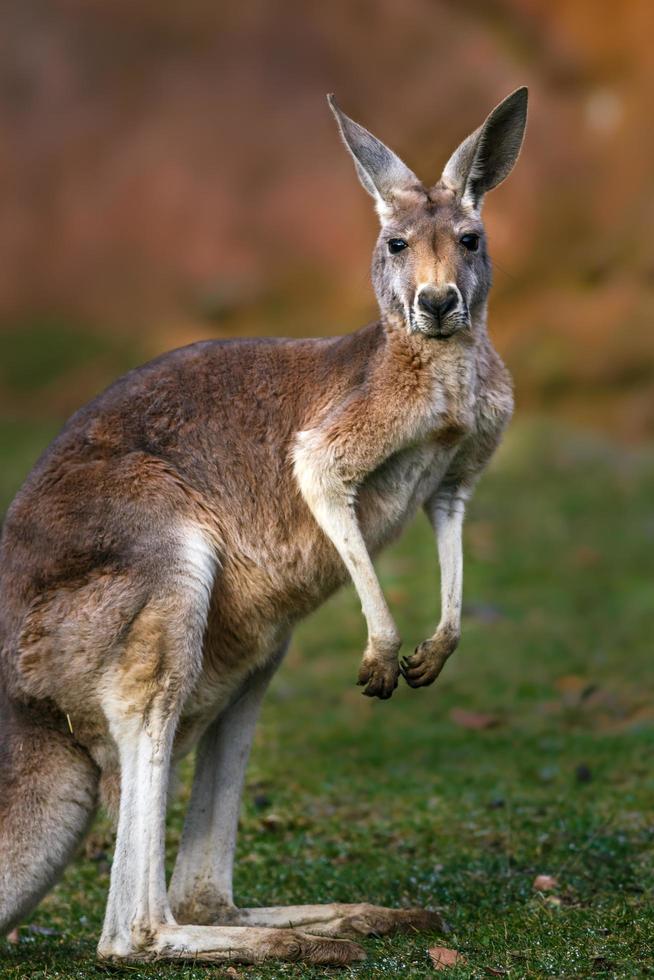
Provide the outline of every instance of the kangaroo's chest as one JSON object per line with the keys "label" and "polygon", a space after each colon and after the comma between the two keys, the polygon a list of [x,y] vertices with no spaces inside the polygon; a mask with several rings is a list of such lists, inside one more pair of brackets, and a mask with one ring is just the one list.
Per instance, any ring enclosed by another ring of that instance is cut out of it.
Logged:
{"label": "kangaroo's chest", "polygon": [[399,533],[421,505],[437,490],[453,458],[463,443],[474,431],[476,424],[475,414],[476,394],[468,376],[457,391],[440,384],[435,386],[434,396],[425,410],[425,416],[416,439],[408,445],[401,447],[368,477],[359,493],[359,517],[364,535],[370,548],[376,551]]}
{"label": "kangaroo's chest", "polygon": [[455,456],[466,452],[466,447],[473,447],[486,423],[484,409],[487,393],[479,383],[473,357],[461,357],[445,380],[436,377],[428,404],[424,406],[421,420],[417,426],[418,434],[408,445],[402,446],[368,477],[359,493],[359,517],[368,546],[376,551],[399,533],[425,501],[437,491]]}
{"label": "kangaroo's chest", "polygon": [[428,443],[399,451],[371,475],[360,490],[358,500],[358,516],[367,545],[373,551],[377,551],[398,534],[411,519],[422,504],[436,489],[445,473],[454,452],[454,448],[442,449]]}

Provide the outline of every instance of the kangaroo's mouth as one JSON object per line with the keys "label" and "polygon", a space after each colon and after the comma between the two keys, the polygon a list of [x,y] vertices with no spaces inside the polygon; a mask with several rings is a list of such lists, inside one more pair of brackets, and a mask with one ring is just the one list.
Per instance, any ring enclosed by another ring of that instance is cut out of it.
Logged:
{"label": "kangaroo's mouth", "polygon": [[444,317],[440,317],[427,314],[422,311],[416,311],[412,306],[408,311],[407,320],[409,328],[409,332],[413,334],[418,333],[433,339],[447,340],[466,327],[470,327],[470,319],[468,310],[457,310]]}

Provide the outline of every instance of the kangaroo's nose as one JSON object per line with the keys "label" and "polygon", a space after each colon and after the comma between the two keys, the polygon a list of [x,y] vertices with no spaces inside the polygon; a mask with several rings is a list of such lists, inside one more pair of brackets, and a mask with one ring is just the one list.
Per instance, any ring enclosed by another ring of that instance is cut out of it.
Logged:
{"label": "kangaroo's nose", "polygon": [[438,320],[442,319],[458,305],[458,292],[454,287],[450,286],[443,288],[439,288],[431,286],[424,286],[420,291],[418,297],[418,304],[420,308]]}

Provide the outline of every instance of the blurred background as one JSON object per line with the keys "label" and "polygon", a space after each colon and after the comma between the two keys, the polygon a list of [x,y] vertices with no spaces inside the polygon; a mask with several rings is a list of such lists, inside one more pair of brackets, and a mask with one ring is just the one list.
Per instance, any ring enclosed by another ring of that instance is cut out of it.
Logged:
{"label": "blurred background", "polygon": [[652,121],[654,7],[646,0],[631,0],[617,8],[608,0],[422,0],[307,3],[252,0],[236,5],[207,0],[49,0],[3,3],[0,61],[0,412],[32,442],[42,420],[52,427],[123,369],[161,351],[202,337],[268,333],[299,336],[349,331],[377,315],[367,273],[377,220],[337,135],[324,95],[334,90],[345,109],[395,148],[426,182],[436,179],[452,148],[511,90],[525,82],[531,89],[530,117],[524,154],[509,182],[487,199],[486,217],[496,269],[491,311],[492,336],[516,377],[519,413],[536,410],[609,433],[626,444],[649,438],[654,430],[654,127]]}
{"label": "blurred background", "polygon": [[[435,181],[452,150],[504,96],[523,83],[530,86],[530,115],[522,158],[507,183],[489,196],[484,209],[495,267],[490,333],[516,379],[517,418],[471,506],[465,533],[466,586],[462,645],[434,688],[416,693],[401,685],[389,706],[364,699],[353,683],[365,638],[358,600],[346,589],[300,628],[265,707],[246,790],[236,888],[245,904],[326,900],[445,905],[456,930],[448,939],[482,970],[494,964],[511,976],[634,976],[653,967],[654,854],[652,756],[654,717],[651,659],[654,528],[654,124],[654,6],[647,0],[332,0],[328,3],[200,0],[0,0],[0,513],[64,418],[123,371],[169,348],[204,338],[265,334],[305,336],[348,332],[377,316],[367,268],[378,225],[328,110],[324,95],[333,90],[346,111],[391,145],[425,181]],[[111,831],[101,820],[85,853],[35,915],[40,946],[17,946],[14,976],[51,974],[54,962],[70,977],[69,950],[92,958],[108,880]],[[380,575],[408,651],[433,630],[438,614],[438,567],[431,533],[423,517],[379,562]],[[431,976],[421,936],[387,942],[383,965],[354,971],[359,976]],[[178,839],[190,771],[187,765],[170,826],[171,847]],[[555,875],[558,889],[545,900],[531,885],[538,872]],[[95,976],[85,959],[78,976]],[[256,977],[280,976],[264,966]]]}

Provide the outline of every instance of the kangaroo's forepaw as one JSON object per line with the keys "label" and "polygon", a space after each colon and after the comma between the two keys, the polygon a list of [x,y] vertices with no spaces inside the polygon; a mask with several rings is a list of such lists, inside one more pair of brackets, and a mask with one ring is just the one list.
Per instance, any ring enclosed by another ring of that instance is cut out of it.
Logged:
{"label": "kangaroo's forepaw", "polygon": [[427,686],[433,683],[441,672],[447,660],[456,648],[459,638],[457,633],[450,631],[444,631],[424,641],[417,647],[413,655],[403,659],[401,663],[401,672],[408,685],[413,688]]}
{"label": "kangaroo's forepaw", "polygon": [[365,656],[359,671],[357,684],[364,687],[363,694],[369,697],[377,697],[383,700],[390,698],[397,687],[400,670],[398,660],[388,660],[370,659]]}

